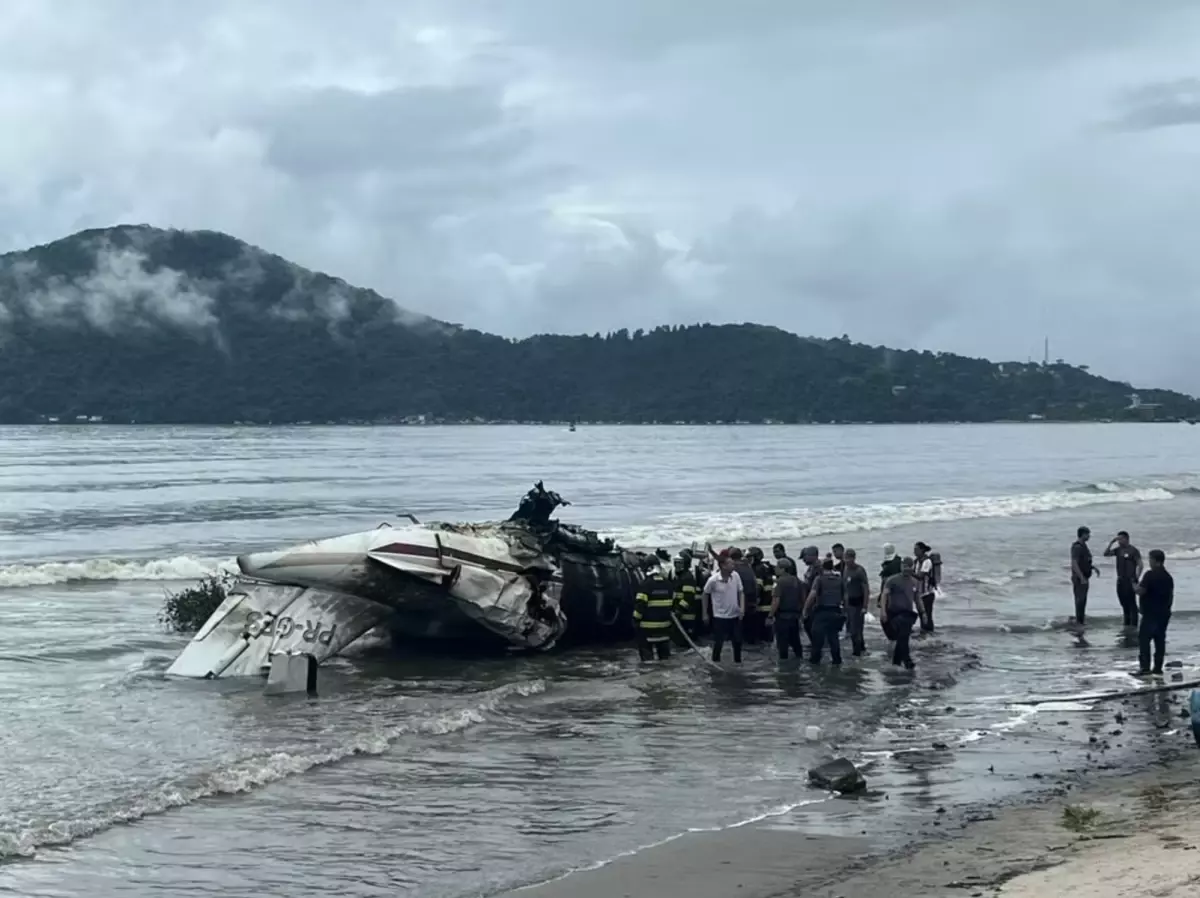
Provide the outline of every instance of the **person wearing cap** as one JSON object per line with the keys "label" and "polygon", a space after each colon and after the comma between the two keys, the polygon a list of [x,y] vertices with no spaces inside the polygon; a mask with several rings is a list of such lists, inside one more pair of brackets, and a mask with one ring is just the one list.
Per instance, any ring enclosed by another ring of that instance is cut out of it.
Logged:
{"label": "person wearing cap", "polygon": [[914,559],[907,557],[902,560],[900,572],[888,577],[883,586],[880,599],[881,619],[888,627],[895,641],[892,658],[892,664],[902,665],[910,671],[916,667],[911,657],[910,644],[912,629],[918,618],[917,608],[919,587],[914,570]]}
{"label": "person wearing cap", "polygon": [[791,649],[798,660],[803,660],[804,652],[800,636],[800,620],[805,597],[802,584],[796,573],[794,562],[789,558],[778,559],[770,609],[770,620],[780,661],[787,661]]}
{"label": "person wearing cap", "polygon": [[1099,574],[1093,563],[1093,557],[1088,544],[1090,536],[1090,528],[1082,526],[1077,529],[1077,538],[1070,549],[1071,571],[1071,580],[1074,600],[1075,620],[1076,625],[1082,628],[1085,623],[1087,601],[1091,577]]}
{"label": "person wearing cap", "polygon": [[811,621],[812,650],[810,660],[815,665],[819,666],[824,646],[829,645],[833,666],[840,666],[842,661],[839,634],[845,622],[845,603],[843,578],[834,568],[834,559],[828,558],[823,560],[820,566],[821,571],[814,583],[806,603],[805,610]]}
{"label": "person wearing cap", "polygon": [[723,646],[727,640],[732,644],[734,664],[740,664],[742,659],[742,622],[746,607],[743,580],[735,571],[732,553],[723,553],[720,557],[719,570],[708,579],[703,590],[703,619],[706,625],[711,621],[713,638],[712,649],[712,661],[720,662]]}
{"label": "person wearing cap", "polygon": [[923,541],[918,541],[913,545],[914,561],[914,573],[919,584],[918,595],[918,611],[922,633],[930,633],[934,631],[934,603],[937,595],[936,588],[935,568],[931,554],[931,547]]}
{"label": "person wearing cap", "polygon": [[851,640],[853,656],[862,656],[865,652],[864,628],[867,598],[872,591],[868,573],[865,568],[858,564],[856,550],[852,548],[844,550],[841,574],[844,583],[847,623],[847,629]]}
{"label": "person wearing cap", "polygon": [[[882,589],[888,578],[900,573],[902,569],[902,559],[897,553],[894,545],[886,542],[883,547],[883,560],[880,570],[880,584]],[[894,640],[890,627],[886,622],[882,613],[882,604],[878,608],[880,613],[879,618],[884,635],[890,641]]]}
{"label": "person wearing cap", "polygon": [[[820,553],[818,547],[809,545],[803,548],[800,554],[800,560],[803,567],[803,572],[800,576],[803,588],[803,593],[807,597],[821,573]],[[802,616],[802,627],[811,644],[813,638],[812,621],[811,615],[806,609]]]}
{"label": "person wearing cap", "polygon": [[697,581],[691,570],[691,555],[685,548],[674,560],[674,576],[673,580],[679,609],[679,621],[683,629],[683,633],[675,633],[677,644],[686,648],[687,642],[684,636],[696,639],[700,613]]}
{"label": "person wearing cap", "polygon": [[774,566],[765,562],[762,550],[756,546],[751,546],[746,553],[754,570],[757,599],[757,608],[747,610],[747,620],[750,624],[746,640],[749,645],[759,642],[771,643],[772,639],[770,620],[775,573]]}

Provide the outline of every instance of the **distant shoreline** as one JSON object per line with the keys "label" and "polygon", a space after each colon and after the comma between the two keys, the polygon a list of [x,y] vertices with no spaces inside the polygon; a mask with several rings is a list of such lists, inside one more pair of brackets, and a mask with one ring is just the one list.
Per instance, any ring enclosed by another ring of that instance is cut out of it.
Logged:
{"label": "distant shoreline", "polygon": [[[82,421],[49,421],[0,423],[4,427],[76,428],[81,427],[231,427],[251,429],[340,427],[345,428],[364,428],[507,427],[552,427],[571,428],[572,421],[527,421],[507,420],[485,421],[380,421],[376,422],[348,421],[251,422],[241,421],[217,422],[149,422],[106,420]],[[616,421],[574,422],[576,429],[607,427],[761,427],[942,426],[1117,424],[1194,424],[1198,421],[1182,418],[1133,418],[1121,419],[1105,418],[1100,419],[1016,419],[981,421],[938,420],[922,421],[881,421],[782,422],[778,421],[628,422]]]}

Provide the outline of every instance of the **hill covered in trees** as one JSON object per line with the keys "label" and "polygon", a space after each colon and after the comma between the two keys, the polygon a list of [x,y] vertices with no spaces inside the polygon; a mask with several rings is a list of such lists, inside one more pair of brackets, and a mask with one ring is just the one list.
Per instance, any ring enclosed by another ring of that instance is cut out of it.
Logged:
{"label": "hill covered in trees", "polygon": [[514,341],[407,312],[390,299],[303,268],[223,234],[124,226],[80,233],[30,250],[0,256],[0,422],[74,421],[80,417],[138,423],[322,422],[424,420],[648,422],[783,421],[919,421],[1066,420],[1200,417],[1200,401],[1176,392],[1140,389],[1141,408],[1128,409],[1134,388],[1068,365],[1003,364],[942,353],[903,351],[854,343],[848,339],[818,340],[759,325],[694,325],[576,336],[542,335]]}

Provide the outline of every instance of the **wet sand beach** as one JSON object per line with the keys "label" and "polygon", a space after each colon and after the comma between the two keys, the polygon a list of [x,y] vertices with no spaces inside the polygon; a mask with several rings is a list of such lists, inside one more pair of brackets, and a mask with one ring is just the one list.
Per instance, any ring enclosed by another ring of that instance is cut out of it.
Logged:
{"label": "wet sand beach", "polygon": [[[911,840],[855,838],[780,831],[765,822],[716,833],[698,833],[619,859],[599,869],[582,871],[549,883],[506,893],[506,898],[786,898],[891,898],[897,894],[983,898],[1039,898],[1077,893],[1102,898],[1164,897],[1200,894],[1200,759],[1184,720],[1180,729],[1163,734],[1166,744],[1147,757],[1145,767],[1122,764],[1127,773],[1098,758],[1091,770],[1064,777],[1030,804],[938,814],[914,824]],[[863,815],[862,826],[870,827],[870,812]]]}

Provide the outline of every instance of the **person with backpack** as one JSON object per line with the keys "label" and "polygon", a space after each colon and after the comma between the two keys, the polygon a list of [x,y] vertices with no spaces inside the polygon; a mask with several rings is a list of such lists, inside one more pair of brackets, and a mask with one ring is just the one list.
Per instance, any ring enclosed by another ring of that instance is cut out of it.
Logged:
{"label": "person with backpack", "polygon": [[[880,568],[880,579],[881,589],[888,579],[902,571],[902,560],[892,543],[885,543],[883,547],[883,561]],[[880,622],[881,628],[886,639],[894,642],[893,628],[882,613],[882,597],[877,608],[877,617]]]}
{"label": "person with backpack", "polygon": [[918,607],[921,630],[929,634],[935,631],[934,616],[934,606],[941,574],[941,563],[940,554],[932,552],[931,547],[923,541],[919,541],[914,544],[914,571],[919,584]]}
{"label": "person with backpack", "polygon": [[917,618],[919,582],[916,576],[914,558],[903,558],[900,572],[888,577],[882,586],[880,599],[881,619],[889,626],[894,638],[892,663],[911,671],[915,668],[910,649],[910,635]]}

